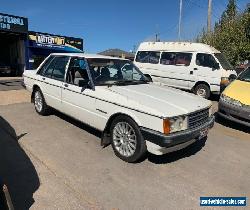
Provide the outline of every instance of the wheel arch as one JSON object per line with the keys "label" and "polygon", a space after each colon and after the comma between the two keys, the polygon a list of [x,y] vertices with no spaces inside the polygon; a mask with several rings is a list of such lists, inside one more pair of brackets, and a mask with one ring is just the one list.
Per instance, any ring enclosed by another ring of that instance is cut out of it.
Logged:
{"label": "wheel arch", "polygon": [[109,117],[109,118],[106,124],[104,129],[104,133],[108,133],[107,132],[109,133],[109,130],[113,120],[117,117],[120,116],[125,116],[131,118],[140,128],[141,124],[138,118],[134,115],[130,113],[124,112],[118,112],[113,114]]}
{"label": "wheel arch", "polygon": [[113,113],[109,118],[102,133],[101,144],[104,147],[110,144],[111,143],[110,132],[110,128],[113,121],[116,117],[120,116],[124,116],[128,117],[134,121],[140,128],[141,124],[138,118],[134,115],[125,111],[121,111],[119,112]]}
{"label": "wheel arch", "polygon": [[192,91],[194,91],[194,90],[198,85],[203,84],[207,85],[209,88],[211,92],[211,88],[210,84],[205,81],[198,81],[198,83],[197,81],[193,87],[192,86]]}

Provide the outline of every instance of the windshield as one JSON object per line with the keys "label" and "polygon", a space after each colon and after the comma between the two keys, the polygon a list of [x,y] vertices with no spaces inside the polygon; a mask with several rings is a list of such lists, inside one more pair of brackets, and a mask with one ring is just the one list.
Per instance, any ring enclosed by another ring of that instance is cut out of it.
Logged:
{"label": "windshield", "polygon": [[250,82],[250,67],[249,67],[239,75],[237,79],[243,81]]}
{"label": "windshield", "polygon": [[132,62],[127,60],[111,59],[99,59],[96,58],[92,59],[87,59],[88,61],[89,68],[95,85],[115,85],[113,84],[119,85],[136,84],[143,83],[147,83],[148,81],[147,79],[140,71]]}
{"label": "windshield", "polygon": [[228,70],[233,70],[233,68],[231,64],[229,62],[226,57],[223,53],[216,53],[214,54],[216,58],[217,58],[223,69]]}

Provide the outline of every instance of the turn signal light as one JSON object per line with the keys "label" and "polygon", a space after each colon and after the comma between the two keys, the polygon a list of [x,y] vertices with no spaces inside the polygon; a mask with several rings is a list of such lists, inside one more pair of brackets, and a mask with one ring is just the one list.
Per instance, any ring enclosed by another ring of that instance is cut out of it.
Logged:
{"label": "turn signal light", "polygon": [[171,124],[170,126],[170,120],[168,119],[164,119],[163,122],[163,133],[165,134],[169,134],[170,132],[170,128]]}

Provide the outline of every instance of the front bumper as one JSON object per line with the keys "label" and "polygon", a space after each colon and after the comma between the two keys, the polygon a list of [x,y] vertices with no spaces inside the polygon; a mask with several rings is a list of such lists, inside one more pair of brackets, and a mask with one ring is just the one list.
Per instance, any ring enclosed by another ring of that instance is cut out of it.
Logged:
{"label": "front bumper", "polygon": [[232,104],[227,103],[221,100],[219,102],[219,108],[218,115],[224,118],[247,126],[250,127],[250,109],[245,107],[236,106]]}
{"label": "front bumper", "polygon": [[197,140],[200,136],[201,132],[207,128],[212,128],[214,124],[215,118],[216,117],[212,116],[210,117],[209,117],[208,121],[202,125],[193,129],[190,129],[171,134],[167,135],[164,134],[160,132],[149,129],[142,127],[141,128],[141,132],[145,140],[146,140],[158,146],[166,148],[175,147],[178,145],[189,145],[188,142],[189,142],[193,143],[196,138]]}

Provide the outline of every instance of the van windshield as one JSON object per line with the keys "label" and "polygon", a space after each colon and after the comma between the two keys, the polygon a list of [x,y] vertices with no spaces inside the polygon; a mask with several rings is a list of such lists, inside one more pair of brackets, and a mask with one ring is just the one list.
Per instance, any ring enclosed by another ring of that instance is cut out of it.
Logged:
{"label": "van windshield", "polygon": [[233,68],[229,61],[227,60],[226,56],[222,53],[216,53],[214,54],[216,58],[217,58],[223,69],[228,70],[233,70]]}
{"label": "van windshield", "polygon": [[243,81],[250,82],[250,67],[249,67],[239,75],[237,79]]}

